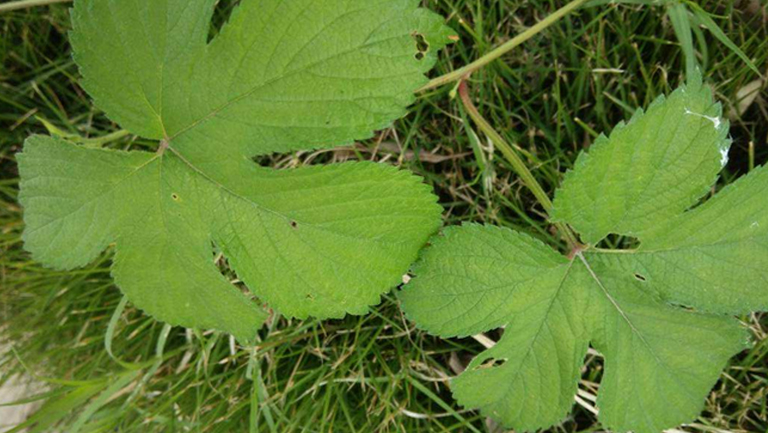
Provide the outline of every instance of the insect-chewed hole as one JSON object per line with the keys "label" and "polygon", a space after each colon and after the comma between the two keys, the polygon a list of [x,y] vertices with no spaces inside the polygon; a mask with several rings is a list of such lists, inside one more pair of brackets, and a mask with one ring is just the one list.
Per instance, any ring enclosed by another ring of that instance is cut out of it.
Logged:
{"label": "insect-chewed hole", "polygon": [[310,293],[309,293],[305,295],[305,298],[309,300],[313,300],[315,299],[314,295],[313,295]]}
{"label": "insect-chewed hole", "polygon": [[506,363],[507,359],[506,358],[503,358],[499,359],[493,359],[493,362],[491,363],[490,364],[491,367],[499,367]]}
{"label": "insect-chewed hole", "polygon": [[221,248],[215,243],[211,241],[211,251],[213,262],[217,269],[220,274],[230,282],[240,282],[236,274],[232,268],[231,268],[229,263]]}
{"label": "insect-chewed hole", "polygon": [[292,220],[290,222],[290,226],[295,229],[298,228],[298,223],[296,221]]}
{"label": "insect-chewed hole", "polygon": [[237,8],[240,1],[224,0],[222,1],[217,1],[214,7],[213,13],[209,29],[207,41],[210,43],[221,31],[229,20],[232,14],[233,10]]}
{"label": "insect-chewed hole", "polygon": [[214,242],[210,243],[212,261],[216,269],[222,277],[239,290],[247,297],[253,299],[253,294],[246,286],[244,282],[240,279],[220,247]]}
{"label": "insect-chewed hole", "polygon": [[637,273],[635,273],[634,276],[635,279],[642,282],[646,282],[647,281],[646,277],[641,274]]}
{"label": "insect-chewed hole", "polygon": [[175,201],[178,201],[179,199],[179,195],[175,192],[171,194],[171,198]]}
{"label": "insect-chewed hole", "polygon": [[482,369],[496,367],[500,367],[506,363],[508,359],[504,358],[491,358],[487,360],[487,361],[480,365],[475,368],[476,369]]}
{"label": "insect-chewed hole", "polygon": [[424,36],[417,32],[410,34],[415,41],[417,51],[414,55],[415,58],[420,61],[420,60],[424,59],[426,54],[429,50],[429,44]]}
{"label": "insect-chewed hole", "polygon": [[640,243],[638,238],[630,236],[626,236],[613,233],[610,233],[601,241],[595,246],[599,248],[610,249],[624,249],[626,250],[638,248]]}

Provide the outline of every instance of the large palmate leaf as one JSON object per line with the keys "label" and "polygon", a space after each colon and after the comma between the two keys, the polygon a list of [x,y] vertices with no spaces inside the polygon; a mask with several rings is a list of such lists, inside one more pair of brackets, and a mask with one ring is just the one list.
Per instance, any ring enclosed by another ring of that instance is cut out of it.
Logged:
{"label": "large palmate leaf", "polygon": [[[414,270],[416,276],[400,294],[405,313],[421,327],[443,337],[466,336],[505,326],[501,341],[475,358],[464,372],[453,381],[453,394],[462,405],[476,408],[506,425],[525,431],[547,427],[563,420],[573,404],[583,361],[590,344],[606,358],[597,404],[601,421],[609,430],[654,433],[693,419],[701,409],[706,395],[729,358],[747,345],[746,331],[731,314],[742,314],[757,309],[768,309],[768,203],[760,193],[768,189],[768,169],[761,167],[733,183],[702,204],[697,201],[712,187],[728,155],[727,123],[720,118],[720,105],[713,103],[710,91],[695,77],[690,83],[638,113],[625,125],[619,125],[609,137],[600,137],[587,153],[580,154],[574,170],[568,173],[554,200],[553,220],[568,223],[580,232],[587,244],[577,248],[567,257],[525,234],[491,226],[467,225],[446,229],[425,252]],[[604,249],[595,247],[608,233],[638,237],[637,249]]]}
{"label": "large palmate leaf", "polygon": [[160,319],[175,324],[224,330],[245,341],[252,337],[265,315],[258,305],[223,277],[214,262],[214,251],[220,251],[249,289],[282,313],[293,316],[339,317],[346,313],[362,314],[401,278],[422,245],[440,224],[440,210],[429,190],[417,177],[392,167],[369,163],[348,163],[279,171],[257,166],[252,156],[342,144],[368,137],[403,114],[436,58],[436,53],[452,36],[439,17],[410,0],[243,0],[215,39],[207,41],[215,0],[75,0],[71,38],[85,88],[107,115],[138,136],[161,141],[155,154],[84,148],[57,138],[35,136],[28,139],[18,159],[22,179],[20,200],[25,208],[25,246],[38,261],[63,270],[87,264],[113,242],[117,248],[112,272],[118,285],[134,304]]}

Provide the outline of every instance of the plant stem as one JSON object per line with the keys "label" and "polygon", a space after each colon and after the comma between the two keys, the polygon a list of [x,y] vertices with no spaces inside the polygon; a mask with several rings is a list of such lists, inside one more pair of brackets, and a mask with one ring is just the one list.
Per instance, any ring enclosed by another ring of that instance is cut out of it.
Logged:
{"label": "plant stem", "polygon": [[[482,116],[472,102],[466,81],[462,80],[459,85],[458,92],[461,100],[468,114],[483,133],[488,136],[512,166],[515,171],[545,210],[549,214],[553,206],[551,201],[547,194],[522,160],[517,154],[512,146],[508,144]],[[563,223],[553,223],[565,240],[571,250],[575,250],[579,245],[575,235],[568,226]]]}
{"label": "plant stem", "polygon": [[533,37],[588,1],[589,0],[572,0],[572,1],[533,26],[469,64],[454,71],[431,80],[424,86],[416,91],[421,92],[441,86],[461,79],[465,76],[487,65]]}
{"label": "plant stem", "polygon": [[84,144],[89,147],[102,147],[106,144],[124,137],[130,135],[130,132],[126,130],[119,130],[103,136],[93,138],[83,139]]}
{"label": "plant stem", "polygon": [[2,4],[0,4],[0,13],[7,12],[15,10],[47,5],[59,3],[69,2],[73,0],[21,0],[19,1],[14,1]]}
{"label": "plant stem", "polygon": [[471,99],[466,81],[462,81],[459,86],[459,95],[464,106],[470,116],[477,125],[481,131],[487,135],[506,158],[523,181],[547,212],[551,211],[552,205],[551,200],[527,167],[514,150],[491,126],[480,114]]}

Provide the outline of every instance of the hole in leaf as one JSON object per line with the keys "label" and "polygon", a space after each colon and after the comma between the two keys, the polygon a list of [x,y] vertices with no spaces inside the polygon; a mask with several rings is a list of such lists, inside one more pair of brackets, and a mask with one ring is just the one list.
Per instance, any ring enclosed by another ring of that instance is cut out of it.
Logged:
{"label": "hole in leaf", "polygon": [[218,35],[229,20],[233,11],[238,5],[239,1],[233,0],[220,0],[215,3],[211,22],[208,34],[208,41],[209,43]]}
{"label": "hole in leaf", "polygon": [[415,41],[417,51],[413,56],[419,61],[425,58],[426,53],[429,52],[429,44],[424,36],[417,32],[410,34]]}
{"label": "hole in leaf", "polygon": [[408,284],[414,276],[414,274],[410,272],[407,273],[403,275],[401,280],[402,282],[401,286],[405,284]]}
{"label": "hole in leaf", "polygon": [[174,201],[178,201],[179,199],[179,197],[177,193],[173,193],[172,192],[171,197]]}
{"label": "hole in leaf", "polygon": [[490,365],[490,366],[495,367],[499,367],[506,363],[507,359],[503,358],[501,359],[493,359],[493,361]]}
{"label": "hole in leaf", "polygon": [[311,293],[307,293],[309,294],[306,294],[305,298],[309,300],[314,300],[315,298]]}
{"label": "hole in leaf", "polygon": [[589,350],[584,360],[584,364],[582,368],[583,378],[591,382],[600,382],[604,369],[604,360],[603,355],[598,352],[592,344],[589,345]]}
{"label": "hole in leaf", "polygon": [[640,243],[636,237],[619,235],[620,234],[611,233],[606,236],[603,240],[598,243],[597,247],[601,248],[610,249],[634,249],[638,247]]}
{"label": "hole in leaf", "polygon": [[219,247],[215,242],[211,242],[212,261],[221,276],[225,278],[230,283],[239,289],[244,294],[251,296],[251,293],[242,281],[238,277],[235,271],[231,266],[227,258]]}
{"label": "hole in leaf", "polygon": [[667,304],[677,308],[691,312],[695,312],[696,310],[695,308],[689,305],[684,304],[677,302],[667,301]]}
{"label": "hole in leaf", "polygon": [[638,281],[645,282],[647,281],[646,277],[638,273],[635,273],[634,276]]}
{"label": "hole in leaf", "polygon": [[500,367],[506,363],[507,359],[505,358],[489,358],[488,360],[476,368],[477,369],[482,369],[496,367]]}
{"label": "hole in leaf", "polygon": [[291,220],[290,222],[290,226],[295,229],[298,227],[298,223],[295,221]]}

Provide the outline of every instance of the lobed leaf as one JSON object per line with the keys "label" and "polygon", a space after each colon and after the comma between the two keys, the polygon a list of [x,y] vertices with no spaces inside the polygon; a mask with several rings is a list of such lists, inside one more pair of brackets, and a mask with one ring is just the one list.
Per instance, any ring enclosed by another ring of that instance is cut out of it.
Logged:
{"label": "lobed leaf", "polygon": [[[522,430],[532,430],[556,423],[569,411],[573,401],[580,367],[587,349],[588,337],[583,319],[587,300],[574,282],[586,280],[585,273],[552,249],[524,234],[500,228],[470,224],[446,229],[443,237],[438,237],[414,270],[416,276],[400,294],[404,311],[420,327],[443,337],[472,335],[505,325],[507,330],[500,342],[474,359],[463,373],[452,382],[454,395],[461,405],[479,408],[485,414]],[[509,404],[512,397],[520,404]]]}
{"label": "lobed leaf", "polygon": [[[744,348],[748,337],[740,323],[730,315],[768,307],[766,248],[768,244],[767,208],[759,193],[768,187],[768,169],[763,166],[744,176],[701,205],[697,202],[712,187],[728,153],[727,125],[699,78],[656,102],[645,113],[639,111],[627,125],[619,125],[609,138],[601,136],[589,152],[580,155],[574,170],[566,174],[562,188],[556,192],[553,217],[578,229],[590,245],[579,247],[565,257],[527,235],[506,229],[472,225],[446,229],[443,236],[436,238],[415,267],[415,276],[400,294],[404,311],[418,326],[443,337],[462,336],[504,327],[503,337],[495,346],[479,354],[452,383],[454,397],[463,405],[474,408],[510,427],[528,432],[554,425],[563,419],[573,403],[585,354],[590,344],[605,357],[597,404],[602,425],[611,430],[655,433],[693,419],[702,409],[705,397],[729,358]],[[631,250],[607,250],[593,247],[610,233],[637,236],[641,246]]]}
{"label": "lobed leaf", "polygon": [[417,177],[388,166],[369,163],[348,163],[280,171],[258,166],[250,159],[256,155],[339,145],[366,138],[404,114],[436,59],[436,53],[453,35],[439,16],[420,8],[415,0],[317,1],[244,0],[214,39],[207,41],[215,0],[76,0],[72,13],[74,57],[83,75],[83,85],[108,116],[136,135],[161,141],[157,153],[88,149],[60,139],[35,136],[28,139],[18,159],[22,181],[20,199],[25,209],[25,247],[43,264],[66,270],[88,263],[112,243],[117,247],[112,272],[117,284],[133,303],[158,318],[172,324],[225,330],[244,342],[251,339],[267,314],[246,292],[228,281],[214,263],[214,252],[220,251],[250,291],[284,314],[297,317],[339,317],[347,313],[361,314],[399,281],[425,241],[439,226],[441,209],[428,189]]}
{"label": "lobed leaf", "polygon": [[587,153],[580,154],[573,170],[566,174],[561,188],[555,193],[552,221],[567,222],[577,230],[588,244],[595,245],[609,233],[639,237],[659,223],[677,215],[695,204],[709,189],[727,161],[730,144],[728,137],[728,122],[721,118],[722,111],[720,105],[713,102],[710,90],[702,84],[700,76],[694,76],[689,83],[676,90],[668,97],[661,96],[645,112],[639,109],[627,124],[619,123],[609,137],[600,136]]}
{"label": "lobed leaf", "polygon": [[725,188],[705,203],[662,224],[643,238],[643,242],[634,254],[624,254],[616,258],[632,268],[633,272],[652,278],[654,287],[672,302],[694,307],[701,310],[726,314],[745,314],[757,310],[768,311],[768,208],[768,203],[762,197],[768,182],[768,167],[759,167]]}

